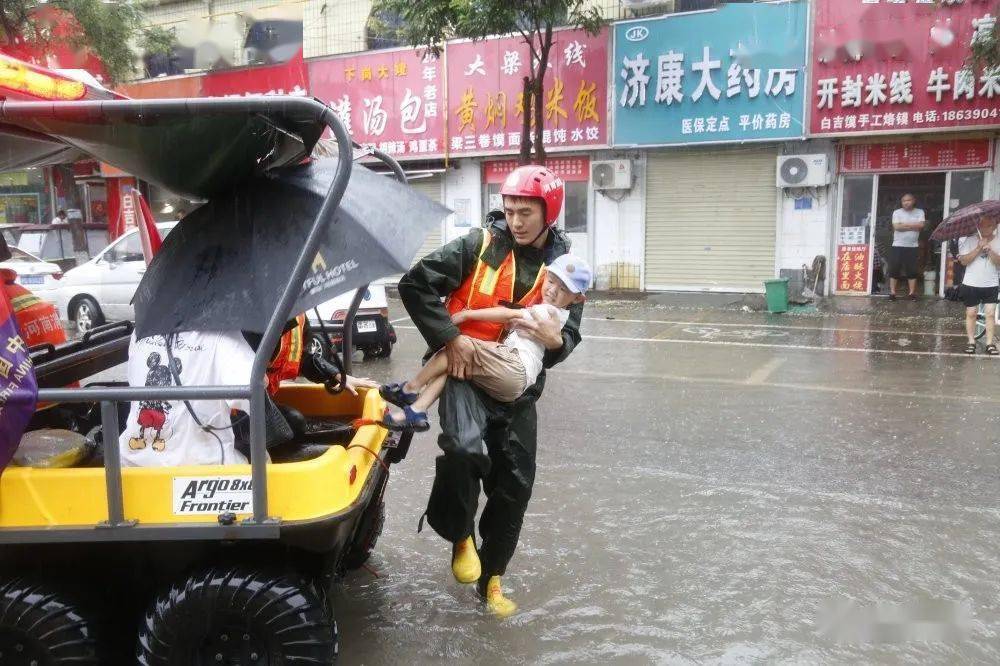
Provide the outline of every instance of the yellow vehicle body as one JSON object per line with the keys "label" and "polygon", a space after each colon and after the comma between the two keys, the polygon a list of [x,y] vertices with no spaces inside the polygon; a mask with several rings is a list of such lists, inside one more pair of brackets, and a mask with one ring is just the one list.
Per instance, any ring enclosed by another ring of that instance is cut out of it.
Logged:
{"label": "yellow vehicle body", "polygon": [[[387,431],[375,425],[366,425],[357,429],[349,445],[331,445],[320,457],[304,461],[267,465],[268,514],[284,523],[305,523],[326,519],[345,512],[357,503],[387,439]],[[97,468],[42,469],[10,467],[0,476],[0,528],[90,528],[108,519],[104,469]],[[213,515],[187,514],[174,510],[180,487],[193,480],[236,476],[248,483],[251,475],[250,465],[231,465],[142,468],[123,468],[122,475],[125,517],[141,525],[206,523],[217,521]],[[348,392],[332,395],[319,384],[284,384],[275,400],[300,411],[307,417],[337,418],[346,421],[358,418],[379,420],[386,406],[377,391],[360,392],[357,397]],[[251,514],[253,506],[247,501],[243,510],[232,511],[241,519]]]}

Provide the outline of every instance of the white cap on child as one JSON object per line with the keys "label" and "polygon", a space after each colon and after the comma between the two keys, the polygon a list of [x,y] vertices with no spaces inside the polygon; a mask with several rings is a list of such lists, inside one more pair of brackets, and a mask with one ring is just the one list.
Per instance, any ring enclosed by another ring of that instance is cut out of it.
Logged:
{"label": "white cap on child", "polygon": [[556,258],[552,263],[548,265],[547,270],[559,278],[570,292],[583,295],[590,286],[592,279],[592,270],[585,260],[575,255],[565,254]]}

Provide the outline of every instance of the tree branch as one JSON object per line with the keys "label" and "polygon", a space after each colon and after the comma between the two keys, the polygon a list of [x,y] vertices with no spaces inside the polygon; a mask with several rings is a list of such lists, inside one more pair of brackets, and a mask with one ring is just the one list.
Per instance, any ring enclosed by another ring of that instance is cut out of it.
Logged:
{"label": "tree branch", "polygon": [[517,29],[520,34],[527,45],[533,62],[537,59],[538,55],[533,42],[533,37],[529,36],[519,25]]}

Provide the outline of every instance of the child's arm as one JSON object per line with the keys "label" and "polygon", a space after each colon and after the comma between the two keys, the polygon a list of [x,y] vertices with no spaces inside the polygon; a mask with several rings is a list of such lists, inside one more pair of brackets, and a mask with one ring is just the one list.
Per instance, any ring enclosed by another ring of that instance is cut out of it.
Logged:
{"label": "child's arm", "polygon": [[452,320],[456,325],[468,320],[482,321],[500,323],[506,323],[521,316],[521,310],[502,307],[493,307],[491,308],[464,310],[460,311],[452,316]]}

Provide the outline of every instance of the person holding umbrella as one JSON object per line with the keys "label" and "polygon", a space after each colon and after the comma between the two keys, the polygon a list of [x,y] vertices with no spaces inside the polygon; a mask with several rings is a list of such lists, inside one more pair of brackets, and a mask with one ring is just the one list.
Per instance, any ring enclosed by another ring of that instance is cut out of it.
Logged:
{"label": "person holding umbrella", "polygon": [[1000,238],[997,234],[997,226],[1000,221],[1000,201],[985,201],[959,210],[940,225],[932,235],[932,239],[942,241],[959,237],[958,260],[966,268],[959,294],[966,308],[965,328],[968,340],[964,352],[973,355],[976,350],[975,338],[978,307],[984,305],[986,329],[986,354],[993,356],[1000,355],[995,342],[995,321],[1000,283]]}
{"label": "person holding umbrella", "polygon": [[[398,283],[403,304],[433,353],[444,349],[450,373],[438,405],[442,433],[437,442],[443,453],[436,459],[436,472],[426,513],[428,524],[451,545],[451,569],[459,583],[475,583],[492,613],[503,618],[516,612],[517,605],[503,594],[500,579],[514,553],[534,481],[537,440],[536,402],[544,388],[545,372],[512,403],[498,403],[470,381],[477,347],[473,339],[499,341],[504,324],[471,320],[455,324],[452,316],[459,312],[500,306],[525,307],[538,303],[546,264],[569,252],[569,240],[555,227],[564,201],[564,182],[546,167],[530,165],[513,170],[501,188],[505,215],[485,229],[476,229],[424,257]],[[583,303],[572,304],[565,326],[555,319],[522,326],[520,332],[531,336],[546,348],[541,363],[546,369],[565,359],[579,342]],[[474,528],[480,485],[488,498],[479,523],[481,542],[477,549]]]}

